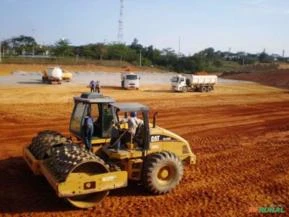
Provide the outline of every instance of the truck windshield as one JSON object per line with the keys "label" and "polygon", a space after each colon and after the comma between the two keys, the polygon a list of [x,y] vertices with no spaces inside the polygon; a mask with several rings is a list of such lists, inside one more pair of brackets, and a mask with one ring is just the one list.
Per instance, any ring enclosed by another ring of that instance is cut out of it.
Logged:
{"label": "truck windshield", "polygon": [[170,80],[173,82],[178,82],[178,77],[174,77]]}
{"label": "truck windshield", "polygon": [[131,80],[137,80],[137,75],[128,75],[127,74],[126,79]]}

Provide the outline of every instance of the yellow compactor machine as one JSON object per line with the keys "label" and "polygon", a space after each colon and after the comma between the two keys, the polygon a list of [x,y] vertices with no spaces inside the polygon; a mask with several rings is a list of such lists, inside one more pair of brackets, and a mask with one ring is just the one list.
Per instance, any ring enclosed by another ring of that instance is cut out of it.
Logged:
{"label": "yellow compactor machine", "polygon": [[[129,180],[134,180],[142,183],[144,188],[154,194],[161,194],[168,193],[178,185],[182,178],[183,174],[183,164],[196,164],[196,157],[192,152],[189,144],[186,140],[175,134],[156,125],[156,112],[153,116],[153,123],[149,123],[149,107],[138,103],[117,103],[112,98],[103,96],[96,93],[84,93],[79,97],[74,97],[74,108],[71,116],[70,125],[70,131],[76,138],[75,142],[58,132],[48,130],[40,132],[33,138],[31,144],[24,148],[23,155],[27,163],[35,175],[43,175],[47,180],[55,191],[58,196],[64,198],[71,204],[76,207],[83,208],[89,208],[95,206],[97,202],[101,201],[111,190],[127,186]],[[92,139],[93,150],[87,151],[82,144],[83,126],[85,117],[89,112],[94,120],[94,133]],[[126,117],[128,112],[137,112],[138,116],[142,121],[137,128],[134,137],[127,140],[127,124],[121,122],[121,118]],[[117,130],[118,133],[116,138],[110,138],[111,130]],[[116,150],[116,144],[121,144],[120,149]]]}

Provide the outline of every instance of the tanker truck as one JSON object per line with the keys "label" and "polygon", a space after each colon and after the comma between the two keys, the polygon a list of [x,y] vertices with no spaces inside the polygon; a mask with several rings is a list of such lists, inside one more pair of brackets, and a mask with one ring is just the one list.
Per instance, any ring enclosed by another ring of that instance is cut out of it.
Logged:
{"label": "tanker truck", "polygon": [[182,75],[176,75],[171,78],[171,87],[173,91],[180,92],[194,91],[205,92],[209,92],[213,90],[214,90],[214,86],[217,82],[217,76],[215,75],[192,75],[188,76]]}
{"label": "tanker truck", "polygon": [[56,84],[61,84],[62,81],[70,81],[72,78],[72,74],[69,72],[65,71],[60,67],[48,67],[43,73],[42,79],[43,83]]}

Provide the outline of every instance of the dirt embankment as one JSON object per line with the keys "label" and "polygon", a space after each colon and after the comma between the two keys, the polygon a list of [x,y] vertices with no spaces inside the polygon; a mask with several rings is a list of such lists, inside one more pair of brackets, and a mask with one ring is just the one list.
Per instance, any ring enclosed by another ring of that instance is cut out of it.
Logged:
{"label": "dirt embankment", "polygon": [[0,130],[1,134],[0,143],[0,216],[111,216],[225,216],[257,216],[249,211],[257,207],[282,206],[288,215],[289,209],[289,95],[287,91],[275,88],[252,84],[235,84],[234,86],[226,85],[219,85],[213,93],[173,93],[168,90],[160,89],[145,89],[141,91],[129,91],[107,88],[103,90],[105,95],[109,95],[120,101],[136,101],[149,105],[153,111],[159,111],[157,124],[179,134],[190,142],[193,151],[197,156],[197,166],[186,166],[184,177],[180,185],[170,194],[158,196],[149,195],[141,186],[133,184],[126,188],[113,191],[93,210],[76,210],[57,197],[53,190],[44,178],[34,176],[21,157],[22,148],[29,143],[36,132],[46,129],[58,130],[69,136],[68,127],[70,113],[73,106],[72,97],[86,90],[83,86],[62,86],[57,88],[53,86],[23,87],[0,87]]}
{"label": "dirt embankment", "polygon": [[289,64],[285,63],[280,63],[282,64],[264,64],[246,65],[240,68],[241,69],[237,72],[227,72],[223,73],[221,77],[225,79],[230,79],[248,81],[256,82],[265,85],[284,88],[289,88]]}
{"label": "dirt embankment", "polygon": [[228,79],[242,80],[247,81],[251,81],[266,85],[277,87],[285,88],[289,89],[289,69],[279,69],[271,71],[257,72],[248,72],[236,73],[226,74],[222,76],[223,78]]}

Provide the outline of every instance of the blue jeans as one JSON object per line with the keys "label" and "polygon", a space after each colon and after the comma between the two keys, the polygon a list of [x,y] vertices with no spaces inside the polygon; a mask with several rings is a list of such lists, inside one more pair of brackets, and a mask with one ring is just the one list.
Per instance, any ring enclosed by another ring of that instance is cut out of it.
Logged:
{"label": "blue jeans", "polygon": [[91,144],[91,140],[93,133],[93,127],[87,127],[85,132],[84,135],[84,140],[85,146],[87,150],[91,150],[92,145]]}

